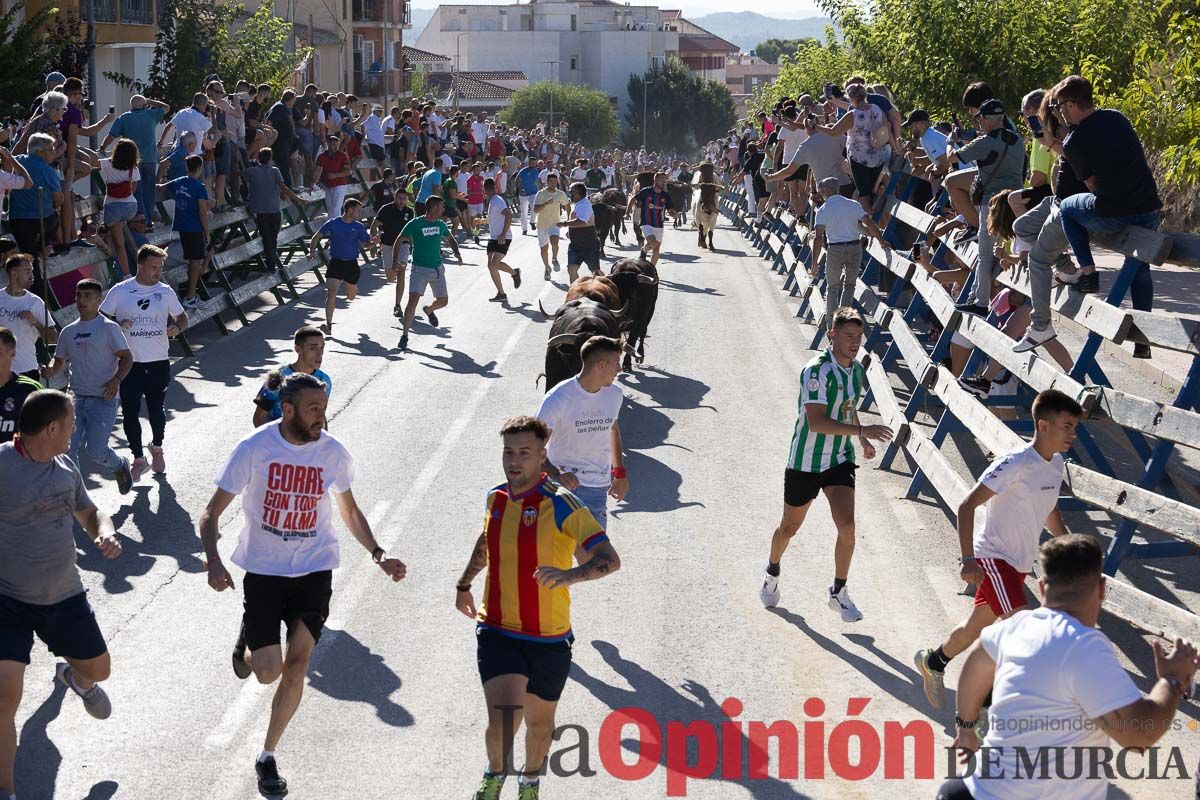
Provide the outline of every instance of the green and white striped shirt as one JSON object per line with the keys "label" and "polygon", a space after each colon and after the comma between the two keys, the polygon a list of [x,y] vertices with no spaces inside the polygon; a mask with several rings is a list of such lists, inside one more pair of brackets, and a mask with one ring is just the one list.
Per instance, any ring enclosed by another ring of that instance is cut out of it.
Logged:
{"label": "green and white striped shirt", "polygon": [[846,462],[855,463],[855,452],[851,436],[814,433],[809,429],[805,406],[812,404],[822,404],[829,419],[849,424],[856,424],[856,408],[863,395],[866,381],[865,370],[860,362],[854,361],[849,369],[841,367],[835,359],[831,348],[826,348],[823,352],[807,364],[801,374],[801,388],[798,405],[798,416],[789,453],[789,468],[805,472],[823,472]]}

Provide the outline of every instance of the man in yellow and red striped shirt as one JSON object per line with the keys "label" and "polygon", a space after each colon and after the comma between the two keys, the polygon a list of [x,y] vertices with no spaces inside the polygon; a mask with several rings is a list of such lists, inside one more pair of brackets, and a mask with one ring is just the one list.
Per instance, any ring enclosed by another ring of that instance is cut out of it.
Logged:
{"label": "man in yellow and red striped shirt", "polygon": [[[555,709],[567,679],[571,662],[570,585],[607,576],[618,569],[621,561],[603,529],[580,500],[542,472],[550,432],[543,421],[525,416],[508,420],[501,429],[506,483],[489,491],[483,531],[478,537],[473,554],[457,586],[456,607],[477,622],[477,658],[488,711],[486,739],[488,766],[474,800],[496,800],[509,770],[508,758],[518,724],[525,722],[525,766],[520,772],[519,800],[536,800],[554,728]],[[483,602],[477,611],[471,591],[471,581],[486,568]],[[588,553],[588,560],[572,569],[572,560],[578,546]]]}

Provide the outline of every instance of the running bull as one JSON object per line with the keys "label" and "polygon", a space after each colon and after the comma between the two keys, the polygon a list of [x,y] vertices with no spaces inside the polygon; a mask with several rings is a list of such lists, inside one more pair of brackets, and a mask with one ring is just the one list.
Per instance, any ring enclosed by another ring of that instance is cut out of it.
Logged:
{"label": "running bull", "polygon": [[568,301],[555,312],[547,345],[545,363],[546,391],[578,374],[582,367],[580,351],[584,343],[593,336],[620,337],[621,323],[617,313],[600,303],[586,297]]}
{"label": "running bull", "polygon": [[644,342],[650,322],[654,313],[659,290],[657,269],[648,260],[627,257],[615,263],[608,277],[600,280],[608,280],[616,285],[622,310],[621,327],[626,336],[625,354],[623,368],[627,372],[632,371],[632,356],[636,354],[636,360],[640,365],[644,360]]}
{"label": "running bull", "polygon": [[619,236],[625,217],[628,204],[628,196],[614,187],[606,190],[592,194],[590,199],[595,217],[595,224],[600,244],[600,256],[604,258],[604,245],[610,234],[615,245],[620,245]]}

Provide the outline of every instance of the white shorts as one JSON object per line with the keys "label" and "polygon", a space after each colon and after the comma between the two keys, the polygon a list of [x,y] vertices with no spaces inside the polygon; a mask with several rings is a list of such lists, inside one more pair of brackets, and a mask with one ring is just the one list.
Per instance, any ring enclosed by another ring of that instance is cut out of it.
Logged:
{"label": "white shorts", "polygon": [[549,228],[539,227],[537,230],[539,246],[544,247],[550,244],[551,237],[558,238],[561,232],[560,227],[554,226]]}
{"label": "white shorts", "polygon": [[[381,246],[382,265],[386,269],[392,268],[393,263],[393,258],[395,249],[395,245],[387,245],[385,244]],[[399,246],[399,259],[403,262],[407,262],[409,258],[410,245],[406,243]],[[403,270],[405,268],[397,265],[399,269]]]}
{"label": "white shorts", "polygon": [[469,214],[473,217],[477,217],[483,215],[484,205],[480,203],[481,204],[468,204],[468,210]]}
{"label": "white shorts", "polygon": [[664,229],[660,227],[655,227],[648,225],[643,225],[642,230],[644,238],[649,239],[655,239],[661,244],[663,240],[664,233]]}

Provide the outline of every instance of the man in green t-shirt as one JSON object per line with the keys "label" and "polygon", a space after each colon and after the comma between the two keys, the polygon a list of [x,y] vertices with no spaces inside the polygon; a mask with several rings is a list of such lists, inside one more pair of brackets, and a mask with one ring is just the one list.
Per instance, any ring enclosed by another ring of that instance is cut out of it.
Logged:
{"label": "man in green t-shirt", "polygon": [[[412,267],[410,272],[408,301],[403,316],[403,333],[398,345],[401,350],[407,349],[409,332],[415,315],[416,308],[427,287],[432,287],[435,301],[422,309],[432,327],[438,327],[436,311],[448,305],[448,293],[442,260],[441,245],[443,239],[448,241],[460,264],[464,262],[456,242],[449,228],[442,219],[444,203],[441,197],[432,194],[425,202],[425,214],[408,222],[402,230],[396,245],[410,244]],[[406,265],[406,261],[398,261],[397,268],[402,271]]]}

